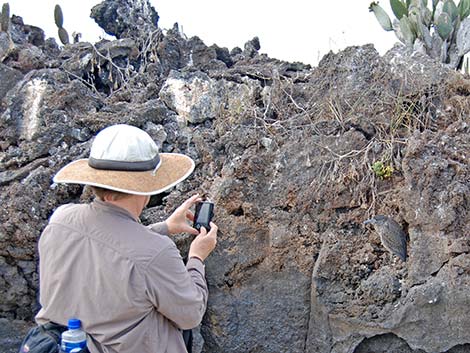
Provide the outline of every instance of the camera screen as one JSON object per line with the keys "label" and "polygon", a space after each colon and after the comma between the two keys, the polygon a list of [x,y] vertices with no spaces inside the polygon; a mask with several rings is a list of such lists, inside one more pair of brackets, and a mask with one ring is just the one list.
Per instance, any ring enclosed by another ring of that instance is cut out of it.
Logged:
{"label": "camera screen", "polygon": [[205,201],[207,202],[201,202],[196,205],[195,218],[194,217],[193,227],[200,231],[200,229],[201,225],[205,227],[207,231],[209,231],[211,227],[210,228],[210,223],[212,219],[213,215],[214,204],[211,202]]}
{"label": "camera screen", "polygon": [[209,220],[210,214],[210,205],[208,204],[201,204],[198,215],[198,221],[203,221],[207,222]]}

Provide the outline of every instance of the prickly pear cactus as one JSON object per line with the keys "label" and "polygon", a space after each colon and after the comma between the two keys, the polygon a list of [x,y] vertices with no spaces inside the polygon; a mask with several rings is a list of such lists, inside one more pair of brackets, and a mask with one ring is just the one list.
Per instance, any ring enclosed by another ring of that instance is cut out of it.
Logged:
{"label": "prickly pear cactus", "polygon": [[453,0],[433,0],[428,8],[428,0],[390,0],[390,6],[396,19],[392,22],[385,10],[376,2],[372,2],[369,7],[369,11],[373,12],[382,28],[387,31],[394,31],[398,39],[410,48],[424,47],[424,52],[455,69],[461,69],[463,62],[463,56],[470,51],[470,24],[468,19],[470,15],[470,0],[460,0],[457,6]]}
{"label": "prickly pear cactus", "polygon": [[10,20],[10,10],[9,5],[8,3],[4,3],[2,6],[1,18],[0,23],[1,31],[6,32],[10,31],[9,30]]}
{"label": "prickly pear cactus", "polygon": [[62,44],[66,45],[70,43],[69,38],[68,32],[63,27],[63,13],[61,8],[60,5],[56,5],[54,9],[54,17],[55,23],[58,28],[58,34],[59,38],[62,43]]}
{"label": "prickly pear cactus", "polygon": [[56,26],[59,28],[63,27],[63,13],[60,6],[58,5],[56,5],[54,9],[54,17]]}
{"label": "prickly pear cactus", "polygon": [[58,30],[58,32],[59,38],[64,45],[69,44],[69,37],[68,32],[64,29],[66,28],[60,27]]}
{"label": "prickly pear cactus", "polygon": [[438,33],[443,40],[446,41],[450,36],[452,34],[453,28],[451,17],[446,12],[442,12],[438,18],[436,25],[436,26]]}

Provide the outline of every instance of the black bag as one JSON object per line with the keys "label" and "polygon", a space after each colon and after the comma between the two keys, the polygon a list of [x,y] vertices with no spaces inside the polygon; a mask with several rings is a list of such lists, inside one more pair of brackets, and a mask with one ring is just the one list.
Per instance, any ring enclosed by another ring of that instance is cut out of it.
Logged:
{"label": "black bag", "polygon": [[[29,330],[20,347],[19,353],[60,353],[60,347],[59,345],[62,332],[66,331],[68,327],[53,323],[46,323],[46,324],[35,327]],[[88,349],[84,348],[80,353],[89,353]]]}
{"label": "black bag", "polygon": [[183,338],[187,351],[187,353],[192,353],[192,349],[193,337],[192,330],[183,330],[182,332]]}
{"label": "black bag", "polygon": [[59,345],[61,333],[68,329],[64,326],[53,323],[47,323],[43,325],[40,325],[29,330],[25,338],[22,343],[20,348],[19,353],[59,353],[60,349]]}

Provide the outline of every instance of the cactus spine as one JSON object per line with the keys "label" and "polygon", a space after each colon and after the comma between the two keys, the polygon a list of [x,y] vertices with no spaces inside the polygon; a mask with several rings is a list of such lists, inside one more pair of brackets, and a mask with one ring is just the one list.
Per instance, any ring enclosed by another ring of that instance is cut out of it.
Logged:
{"label": "cactus spine", "polygon": [[382,28],[387,31],[394,30],[399,40],[409,47],[414,48],[424,47],[425,52],[432,57],[440,59],[442,63],[447,63],[455,69],[461,69],[463,62],[462,57],[470,51],[470,40],[465,40],[466,34],[470,32],[470,20],[466,20],[470,15],[470,0],[461,0],[457,6],[453,0],[432,0],[428,9],[428,0],[390,0],[390,6],[396,19],[392,23],[389,16],[377,2],[372,2],[368,10],[373,12]]}
{"label": "cactus spine", "polygon": [[69,37],[68,33],[63,26],[63,15],[61,7],[57,4],[54,9],[54,15],[55,23],[58,28],[58,34],[60,41],[61,39],[62,44],[66,45],[69,44]]}

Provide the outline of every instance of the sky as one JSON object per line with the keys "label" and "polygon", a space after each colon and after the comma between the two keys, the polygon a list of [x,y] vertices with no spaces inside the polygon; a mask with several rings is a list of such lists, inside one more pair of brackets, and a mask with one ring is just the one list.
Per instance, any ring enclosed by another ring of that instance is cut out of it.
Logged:
{"label": "sky", "polygon": [[[382,55],[398,41],[393,32],[386,32],[381,28],[373,14],[367,10],[371,0],[331,0],[325,1],[303,0],[276,1],[270,0],[239,0],[235,1],[213,0],[150,0],[159,15],[159,28],[170,29],[176,21],[187,38],[197,36],[208,46],[216,44],[220,47],[226,47],[230,50],[235,47],[243,48],[244,43],[256,36],[260,39],[261,48],[259,53],[266,53],[269,57],[289,61],[298,61],[316,66],[321,58],[330,51],[337,52],[349,46],[373,43],[378,51]],[[70,35],[74,32],[82,32],[82,41],[96,42],[101,38],[110,38],[89,16],[92,7],[102,1],[98,0],[5,0],[10,4],[10,13],[21,16],[26,24],[37,26],[43,29],[48,37],[55,37],[58,43],[57,28],[54,22],[53,11],[55,4],[60,4],[64,15],[64,27]],[[389,1],[382,1],[381,5],[390,14]]]}

